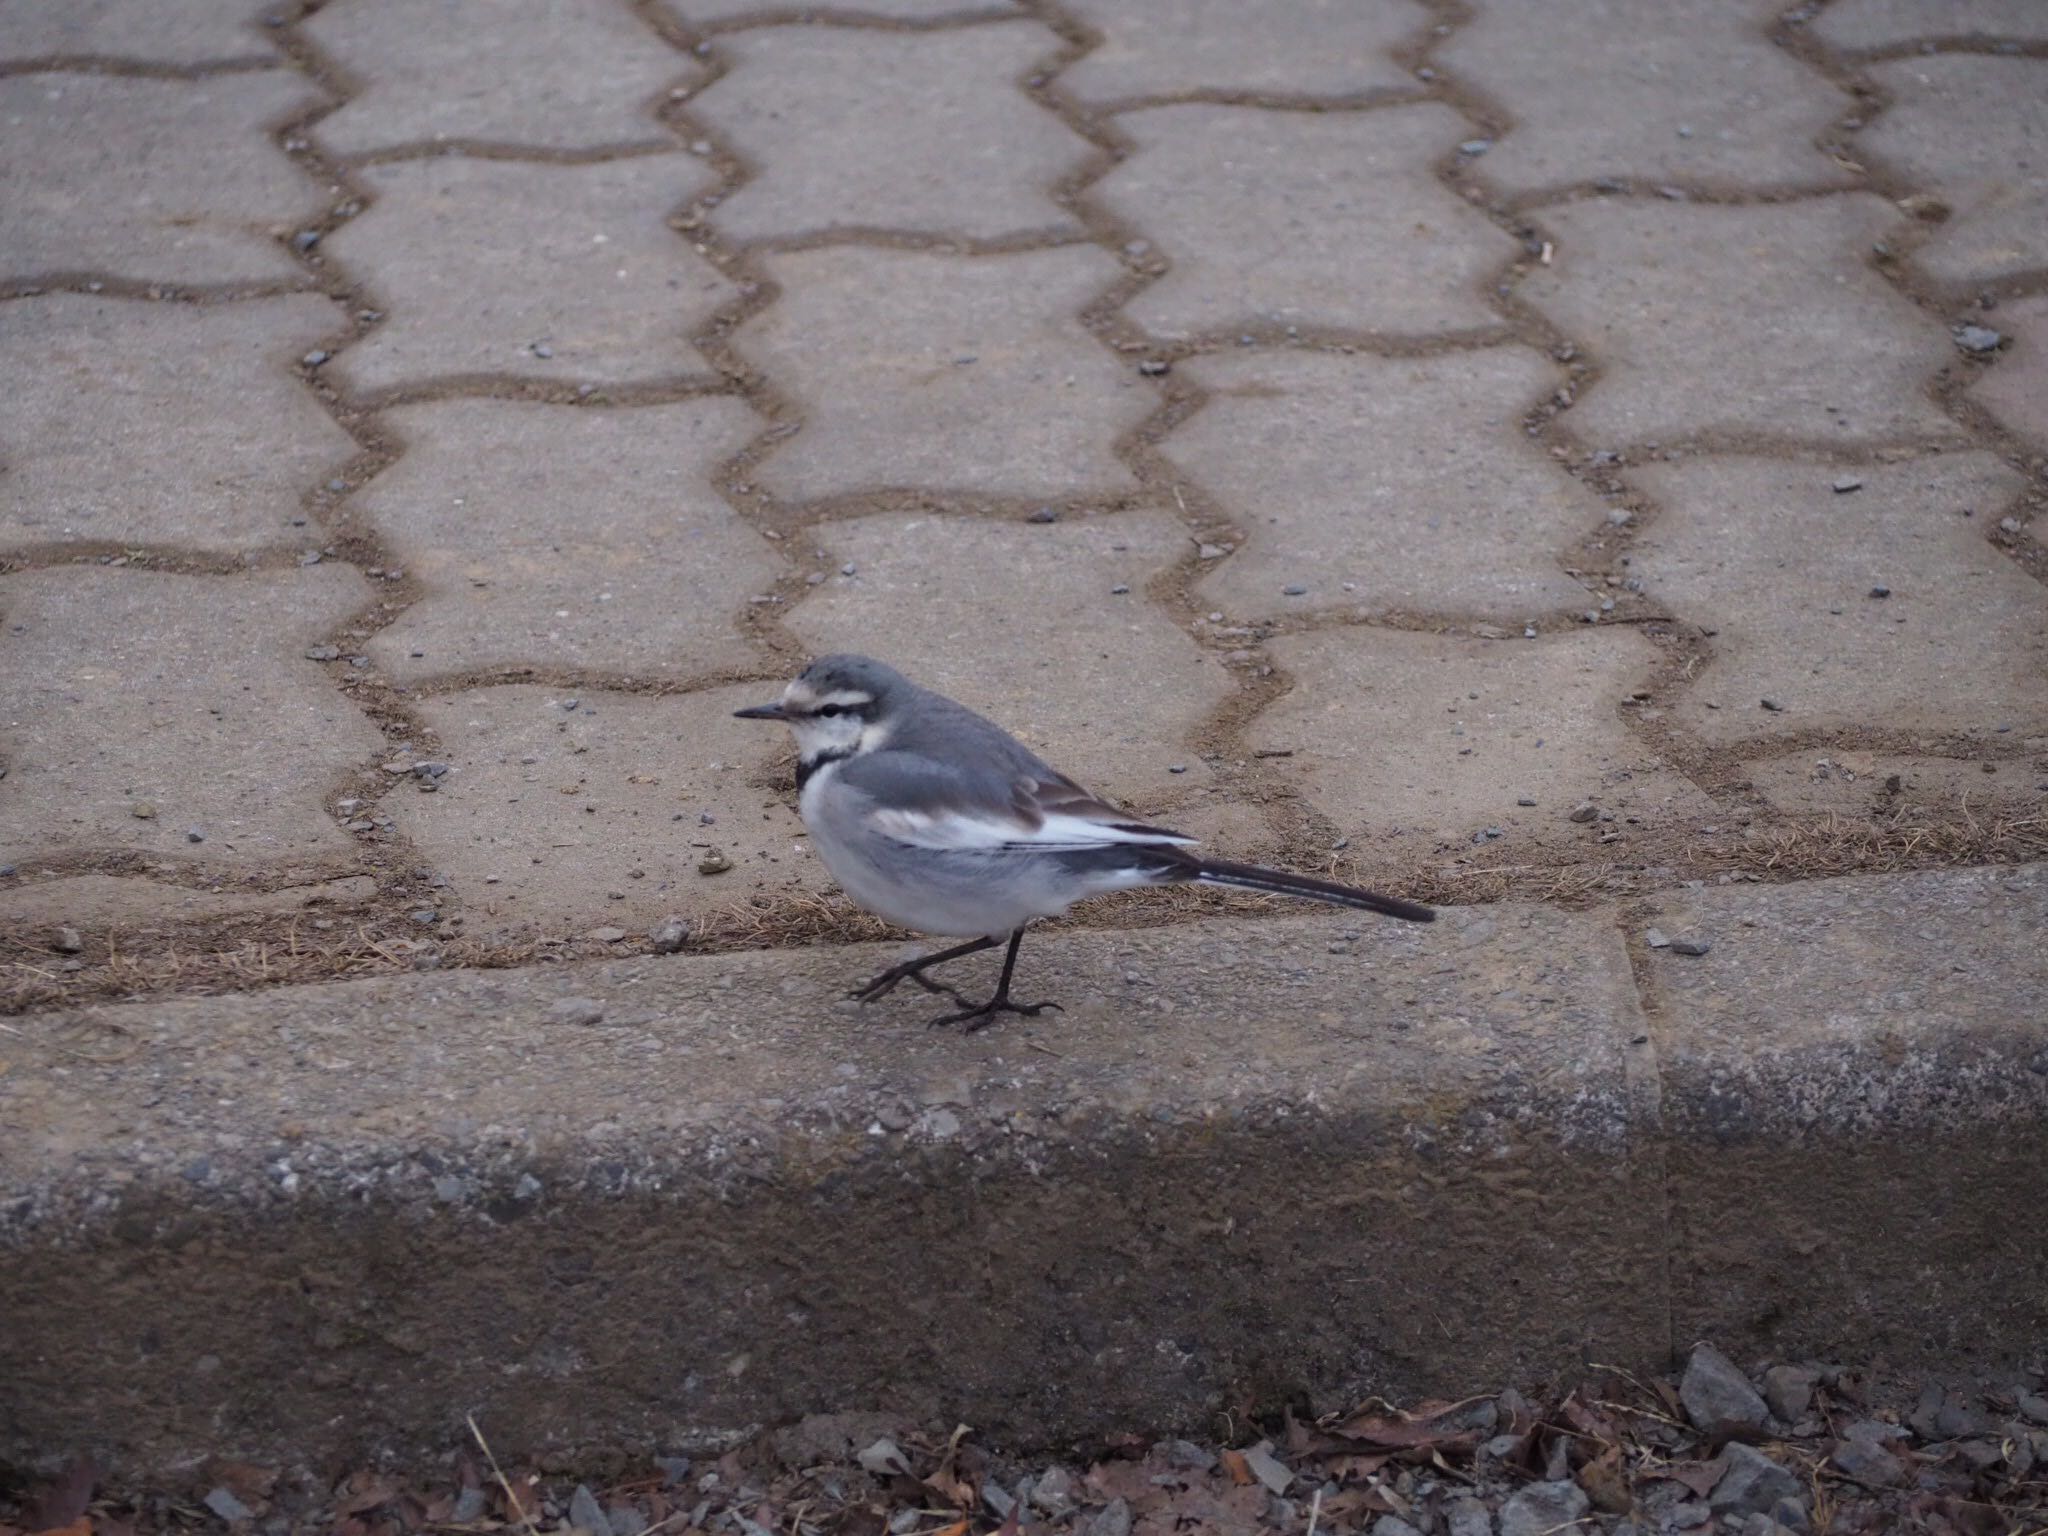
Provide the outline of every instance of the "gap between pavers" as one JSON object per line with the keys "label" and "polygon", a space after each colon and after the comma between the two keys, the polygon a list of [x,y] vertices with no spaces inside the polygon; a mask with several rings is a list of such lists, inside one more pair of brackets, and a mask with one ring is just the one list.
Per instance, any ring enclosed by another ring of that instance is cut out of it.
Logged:
{"label": "gap between pavers", "polygon": [[[1589,1360],[1654,1368],[1706,1324],[1737,1354],[1767,1353],[1814,1260],[1813,1298],[1910,1248],[1913,1276],[1794,1331],[1846,1355],[2011,1357],[2040,1338],[2048,1302],[2015,1277],[2048,1267],[2048,1233],[2017,1221],[2048,1143],[2048,1044],[2041,1035],[2048,867],[1691,893],[1671,918],[1717,929],[1708,955],[1649,959],[1646,1014],[1617,915],[1522,907],[1452,910],[1430,929],[1359,923],[1342,913],[1036,938],[1026,951],[1020,994],[1057,996],[1069,1011],[967,1037],[924,1028],[937,999],[899,996],[862,1012],[842,990],[895,952],[887,946],[414,976],[24,1017],[0,1086],[0,1458],[33,1463],[90,1448],[124,1471],[174,1470],[209,1452],[333,1468],[373,1453],[419,1458],[451,1442],[474,1411],[502,1454],[695,1445],[803,1413],[859,1407],[969,1424],[1017,1446],[1205,1422],[1217,1410],[1435,1393],[1570,1373]],[[1929,1326],[1949,1315],[1978,1320],[1968,1339]],[[1950,985],[1950,956],[1970,962],[1967,991]]]}

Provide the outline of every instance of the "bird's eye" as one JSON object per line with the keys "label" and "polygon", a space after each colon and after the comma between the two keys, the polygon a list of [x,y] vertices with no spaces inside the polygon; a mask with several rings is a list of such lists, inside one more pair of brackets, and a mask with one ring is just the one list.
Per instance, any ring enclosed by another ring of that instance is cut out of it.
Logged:
{"label": "bird's eye", "polygon": [[821,705],[815,708],[813,712],[815,717],[826,718],[840,716],[848,711],[848,706],[841,704],[834,703]]}

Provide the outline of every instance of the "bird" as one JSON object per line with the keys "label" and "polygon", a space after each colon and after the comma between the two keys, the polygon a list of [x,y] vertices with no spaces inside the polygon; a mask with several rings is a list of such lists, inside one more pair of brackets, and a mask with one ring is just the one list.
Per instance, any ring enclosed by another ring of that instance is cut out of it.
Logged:
{"label": "bird", "polygon": [[[813,845],[830,874],[857,904],[901,928],[968,941],[888,968],[848,994],[865,1005],[906,981],[952,998],[960,1008],[930,1022],[976,1030],[1005,1013],[1035,1017],[1058,1003],[1013,1001],[1011,987],[1024,928],[1035,919],[1057,916],[1079,900],[1123,889],[1194,882],[1292,896],[1421,923],[1436,917],[1427,906],[1305,875],[1202,857],[1186,835],[1138,819],[1059,772],[991,720],[865,655],[831,654],[809,662],[773,703],[738,709],[736,718],[785,722],[796,738],[798,808]],[[933,967],[1007,944],[996,992],[980,1005],[924,974]]]}

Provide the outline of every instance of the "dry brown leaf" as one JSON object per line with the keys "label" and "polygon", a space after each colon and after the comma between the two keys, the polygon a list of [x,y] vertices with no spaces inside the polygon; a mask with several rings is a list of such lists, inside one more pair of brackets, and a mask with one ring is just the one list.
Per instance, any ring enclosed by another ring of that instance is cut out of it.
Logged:
{"label": "dry brown leaf", "polygon": [[397,1496],[397,1490],[389,1480],[361,1468],[347,1479],[338,1494],[335,1511],[340,1516],[360,1515],[389,1503]]}
{"label": "dry brown leaf", "polygon": [[1243,1454],[1236,1450],[1225,1448],[1220,1451],[1220,1459],[1232,1482],[1238,1486],[1247,1486],[1255,1480],[1249,1465]]}
{"label": "dry brown leaf", "polygon": [[76,1519],[62,1526],[46,1528],[39,1536],[93,1536],[92,1523],[89,1517],[82,1515]]}
{"label": "dry brown leaf", "polygon": [[1669,1463],[1658,1470],[1657,1476],[1679,1482],[1699,1498],[1705,1498],[1719,1481],[1726,1469],[1724,1463],[1718,1461],[1694,1461]]}
{"label": "dry brown leaf", "polygon": [[1595,1507],[1608,1513],[1625,1514],[1633,1507],[1633,1496],[1629,1478],[1623,1465],[1620,1445],[1610,1445],[1578,1470],[1578,1481]]}
{"label": "dry brown leaf", "polygon": [[967,1520],[963,1519],[948,1525],[933,1533],[932,1536],[966,1536],[969,1529],[969,1524]]}

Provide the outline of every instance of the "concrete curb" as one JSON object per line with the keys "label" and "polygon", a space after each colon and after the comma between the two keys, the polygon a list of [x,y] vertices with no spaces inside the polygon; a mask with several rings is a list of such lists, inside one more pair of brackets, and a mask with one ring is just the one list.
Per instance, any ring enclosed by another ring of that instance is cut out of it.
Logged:
{"label": "concrete curb", "polygon": [[1702,956],[1643,948],[1639,916],[1514,906],[1453,911],[1434,928],[1358,927],[1330,915],[1043,938],[1027,948],[1024,996],[1057,995],[1069,1011],[967,1037],[925,1030],[921,995],[855,1011],[839,995],[883,950],[713,956],[412,977],[28,1017],[7,1038],[0,1093],[0,1457],[31,1462],[86,1448],[139,1475],[214,1453],[316,1465],[442,1449],[474,1410],[502,1452],[699,1444],[793,1415],[853,1407],[964,1421],[1016,1445],[1186,1424],[1291,1398],[1327,1408],[1365,1392],[1441,1393],[1570,1371],[1587,1360],[1655,1366],[1699,1333],[1744,1352],[1986,1365],[2034,1348],[2048,1331],[2048,1225],[2034,1215],[2048,1143],[2048,866],[1685,892],[1652,915],[1665,931],[1713,938]]}

